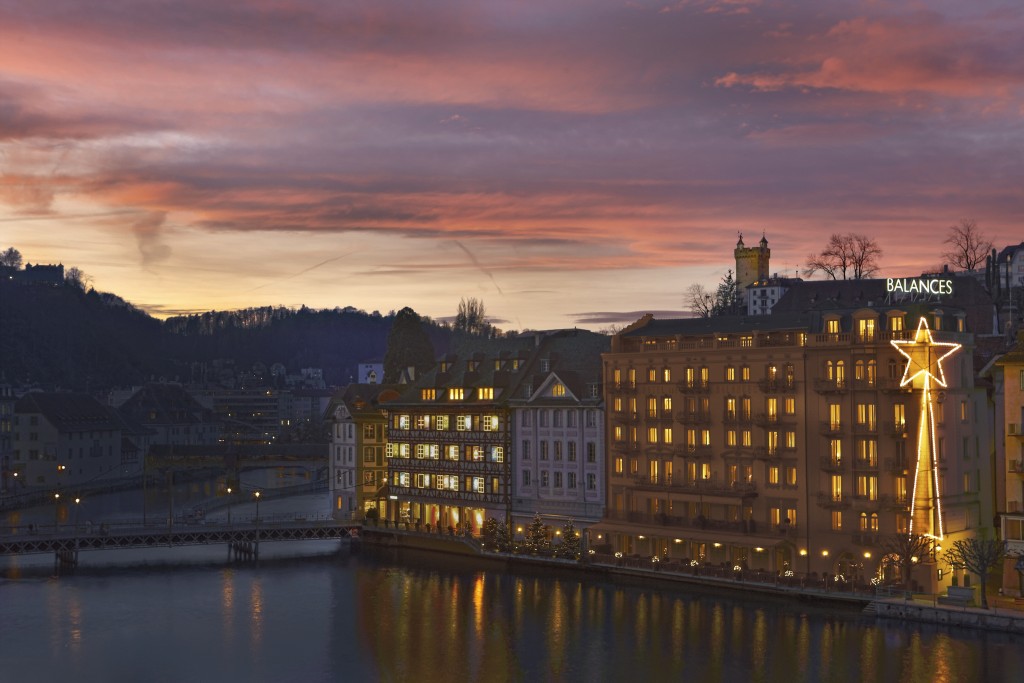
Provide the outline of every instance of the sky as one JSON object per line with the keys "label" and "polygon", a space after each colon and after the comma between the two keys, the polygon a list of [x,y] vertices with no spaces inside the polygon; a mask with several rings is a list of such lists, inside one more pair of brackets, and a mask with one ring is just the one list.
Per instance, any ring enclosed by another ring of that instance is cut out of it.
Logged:
{"label": "sky", "polygon": [[907,276],[938,267],[949,226],[972,218],[998,248],[1024,241],[1024,4],[1019,2],[774,0],[588,1],[382,0],[221,1],[0,0],[0,249],[14,245],[29,263],[60,263],[82,269],[98,290],[113,292],[158,317],[266,305],[357,308],[384,313],[407,306],[438,320],[454,315],[461,298],[477,297],[502,329],[600,328],[627,323],[649,311],[663,317],[685,312],[684,291],[695,282],[712,289],[731,267],[738,232],[749,246],[767,236],[773,272],[791,277],[832,233],[866,233],[883,248],[880,276]]}

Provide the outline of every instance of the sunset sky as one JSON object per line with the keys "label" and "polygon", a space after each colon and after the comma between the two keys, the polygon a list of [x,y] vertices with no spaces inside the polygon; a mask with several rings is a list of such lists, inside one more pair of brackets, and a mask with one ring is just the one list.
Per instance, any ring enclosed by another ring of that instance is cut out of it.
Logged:
{"label": "sunset sky", "polygon": [[696,281],[712,288],[730,266],[738,231],[753,245],[765,231],[772,250],[772,270],[789,276],[835,232],[861,232],[876,238],[884,251],[882,275],[913,275],[938,265],[947,226],[972,217],[999,248],[1024,238],[1024,4],[1015,1],[801,1],[746,0],[494,2],[479,0],[164,1],[0,0],[0,249],[14,245],[30,263],[62,263],[85,270],[98,290],[113,292],[157,316],[264,305],[360,308],[385,312],[407,306],[437,319],[453,315],[461,297],[480,297],[500,328],[600,327],[631,321],[644,312],[681,313],[685,288]]}

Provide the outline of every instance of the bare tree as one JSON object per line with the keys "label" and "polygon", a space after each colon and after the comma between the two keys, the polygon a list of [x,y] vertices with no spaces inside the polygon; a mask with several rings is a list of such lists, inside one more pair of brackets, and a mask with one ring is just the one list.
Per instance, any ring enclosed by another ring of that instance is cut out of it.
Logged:
{"label": "bare tree", "polygon": [[879,270],[879,260],[884,252],[874,239],[862,234],[848,233],[844,235],[836,234],[831,235],[826,245],[819,254],[809,256],[805,265],[804,274],[809,277],[820,271],[832,280],[862,279],[870,277]]}
{"label": "bare tree", "polygon": [[85,292],[87,288],[91,286],[93,279],[77,267],[70,267],[65,273],[65,282],[70,285],[74,286]]}
{"label": "bare tree", "polygon": [[898,565],[903,583],[906,588],[910,588],[911,574],[914,566],[931,548],[931,539],[925,536],[904,534],[899,533],[880,539],[879,546],[883,554],[895,557]]}
{"label": "bare tree", "polygon": [[684,303],[695,316],[705,318],[711,317],[715,304],[715,296],[711,293],[702,285],[698,283],[694,283],[687,288],[684,294]]}
{"label": "bare tree", "polygon": [[959,224],[948,227],[949,236],[943,241],[949,247],[941,254],[948,264],[958,269],[968,271],[977,269],[985,263],[986,258],[993,249],[993,243],[987,239],[973,219],[961,219]]}
{"label": "bare tree", "polygon": [[963,568],[978,576],[982,608],[988,609],[986,590],[989,574],[1007,555],[1007,545],[1005,541],[973,538],[955,541],[952,546],[945,551],[944,558],[951,566]]}
{"label": "bare tree", "polygon": [[15,247],[10,247],[0,253],[0,266],[5,266],[17,269],[21,269],[23,261],[21,253]]}
{"label": "bare tree", "polygon": [[486,321],[486,315],[484,301],[472,297],[468,299],[460,299],[453,328],[460,331],[483,336],[492,336],[494,329],[492,325]]}

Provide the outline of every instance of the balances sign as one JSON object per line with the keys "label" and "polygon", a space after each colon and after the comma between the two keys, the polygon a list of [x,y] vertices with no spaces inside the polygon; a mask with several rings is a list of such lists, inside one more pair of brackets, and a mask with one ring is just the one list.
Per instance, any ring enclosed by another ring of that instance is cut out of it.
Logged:
{"label": "balances sign", "polygon": [[951,296],[953,292],[953,280],[948,278],[938,278],[921,277],[917,278],[887,278],[886,283],[887,298],[890,302],[935,300],[941,297]]}

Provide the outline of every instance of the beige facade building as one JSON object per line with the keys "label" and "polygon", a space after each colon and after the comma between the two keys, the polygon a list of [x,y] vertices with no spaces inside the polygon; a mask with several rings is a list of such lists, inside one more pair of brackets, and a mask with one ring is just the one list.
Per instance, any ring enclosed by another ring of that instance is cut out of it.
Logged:
{"label": "beige facade building", "polygon": [[[950,296],[891,296],[885,280],[797,283],[768,316],[657,320],[648,315],[615,336],[604,362],[608,454],[606,531],[613,550],[629,555],[658,556],[777,571],[826,573],[863,580],[897,571],[883,555],[881,543],[888,537],[912,532],[935,535],[932,557],[922,557],[912,579],[930,590],[949,583],[948,567],[941,573],[941,545],[992,524],[992,506],[982,494],[990,480],[988,430],[975,428],[985,407],[984,393],[974,389],[973,333],[991,326],[990,306],[976,282],[956,280]],[[944,388],[933,382],[930,402],[933,428],[922,431],[922,389],[904,381],[908,362],[891,341],[915,343],[922,318],[938,343],[963,345],[942,362]],[[926,437],[925,454],[918,458],[919,442]]]}

